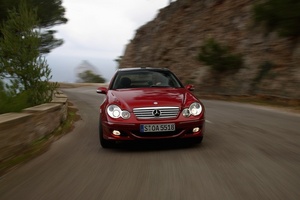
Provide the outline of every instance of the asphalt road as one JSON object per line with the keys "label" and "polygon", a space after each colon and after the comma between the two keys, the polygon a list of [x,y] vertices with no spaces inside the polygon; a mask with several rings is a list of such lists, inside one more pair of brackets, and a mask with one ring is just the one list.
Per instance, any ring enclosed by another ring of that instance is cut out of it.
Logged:
{"label": "asphalt road", "polygon": [[101,149],[98,139],[98,108],[104,96],[95,93],[96,88],[90,87],[64,89],[69,98],[79,109],[82,120],[76,123],[76,127],[73,131],[54,143],[49,151],[21,167],[0,178],[0,200],[58,200],[62,199],[79,200],[83,199],[112,200],[197,200],[201,199],[224,200],[268,200],[300,200],[300,115],[250,105],[217,101],[205,101],[207,121],[206,126],[206,134],[202,144],[198,146],[188,146],[177,143],[169,143],[122,144],[116,149]]}

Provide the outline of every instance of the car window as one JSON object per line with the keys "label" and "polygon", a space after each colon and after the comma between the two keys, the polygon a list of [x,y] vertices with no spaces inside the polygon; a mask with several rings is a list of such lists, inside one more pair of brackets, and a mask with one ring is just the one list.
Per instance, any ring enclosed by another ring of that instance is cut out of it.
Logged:
{"label": "car window", "polygon": [[112,89],[136,88],[160,87],[182,87],[182,85],[178,80],[171,72],[167,71],[163,71],[143,70],[135,70],[129,71],[131,70],[127,71],[119,71],[116,76],[114,80],[112,85]]}

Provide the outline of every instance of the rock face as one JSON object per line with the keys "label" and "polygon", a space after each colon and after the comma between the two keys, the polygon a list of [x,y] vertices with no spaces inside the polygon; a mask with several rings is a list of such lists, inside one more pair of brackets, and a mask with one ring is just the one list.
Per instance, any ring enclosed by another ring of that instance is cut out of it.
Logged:
{"label": "rock face", "polygon": [[[177,0],[161,10],[154,20],[149,22],[138,29],[134,38],[127,46],[120,64],[120,68],[133,67],[165,67],[170,69],[185,83],[192,83],[200,93],[205,94],[250,95],[257,94],[281,96],[291,98],[300,98],[300,42],[286,38],[279,37],[276,33],[265,34],[263,27],[255,25],[252,18],[253,14],[252,12],[253,0]],[[231,47],[231,53],[242,53],[244,61],[244,67],[237,72],[233,73],[217,74],[212,72],[208,66],[196,59],[205,40],[213,37],[217,42]]]}

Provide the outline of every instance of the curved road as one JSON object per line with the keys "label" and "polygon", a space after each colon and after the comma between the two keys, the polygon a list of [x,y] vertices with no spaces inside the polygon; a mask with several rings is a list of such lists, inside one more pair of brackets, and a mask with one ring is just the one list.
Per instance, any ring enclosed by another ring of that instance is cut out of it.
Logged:
{"label": "curved road", "polygon": [[87,200],[91,199],[104,200],[197,200],[201,199],[224,200],[251,200],[255,199],[264,200],[300,200],[300,115],[283,112],[250,105],[217,101],[204,101],[207,113],[206,134],[202,144],[198,146],[187,146],[178,144],[146,143],[142,145],[121,145],[114,149],[102,149],[99,144],[98,137],[98,107],[104,96],[95,93],[96,87],[83,87],[63,90],[79,110],[82,120],[76,123],[76,127],[73,131],[54,143],[49,151],[21,167],[0,178],[0,200],[66,200]]}

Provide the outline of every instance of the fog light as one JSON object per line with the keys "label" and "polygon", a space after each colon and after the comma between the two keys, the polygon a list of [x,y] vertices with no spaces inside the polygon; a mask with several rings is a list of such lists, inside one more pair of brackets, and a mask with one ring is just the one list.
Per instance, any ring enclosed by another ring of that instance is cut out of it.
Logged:
{"label": "fog light", "polygon": [[114,134],[112,135],[120,136],[121,135],[120,131],[116,130],[115,129],[112,133]]}
{"label": "fog light", "polygon": [[200,131],[200,128],[198,127],[194,128],[193,129],[194,134],[195,133]]}

